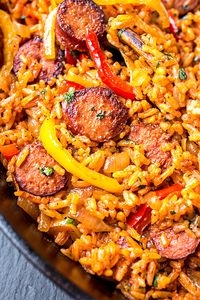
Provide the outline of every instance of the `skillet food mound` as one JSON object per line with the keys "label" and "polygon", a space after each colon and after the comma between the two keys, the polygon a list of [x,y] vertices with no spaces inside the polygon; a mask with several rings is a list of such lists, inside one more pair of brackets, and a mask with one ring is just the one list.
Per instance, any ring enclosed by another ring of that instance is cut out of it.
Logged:
{"label": "skillet food mound", "polygon": [[38,230],[47,233],[60,247],[62,254],[80,263],[87,272],[115,281],[117,288],[129,299],[169,299],[180,300],[200,299],[200,119],[200,6],[198,0],[93,0],[32,0],[2,0],[0,6],[0,143],[1,160],[7,171],[7,182],[13,182],[19,206],[38,223]]}

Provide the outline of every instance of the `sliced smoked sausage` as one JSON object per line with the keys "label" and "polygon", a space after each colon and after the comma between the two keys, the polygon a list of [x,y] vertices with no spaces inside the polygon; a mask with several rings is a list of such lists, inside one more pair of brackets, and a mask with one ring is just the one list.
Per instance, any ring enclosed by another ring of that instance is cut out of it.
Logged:
{"label": "sliced smoked sausage", "polygon": [[25,146],[29,148],[29,153],[25,160],[20,167],[15,166],[15,171],[14,175],[16,180],[20,187],[22,189],[34,195],[39,196],[46,196],[51,195],[57,192],[62,189],[65,185],[68,177],[59,175],[54,169],[54,166],[57,164],[54,159],[50,156],[39,142],[34,142],[33,144]]}
{"label": "sliced smoked sausage", "polygon": [[166,167],[170,164],[171,160],[171,154],[169,151],[165,152],[161,149],[161,147],[164,143],[169,141],[170,137],[170,135],[163,132],[159,125],[155,124],[147,124],[139,123],[141,124],[132,125],[131,127],[131,131],[129,137],[129,138],[137,144],[143,144],[144,149],[146,153],[146,157],[150,159],[151,163],[159,163],[161,167]]}
{"label": "sliced smoked sausage", "polygon": [[191,11],[195,9],[199,3],[199,0],[162,0],[163,3],[167,9],[175,8],[179,13],[179,15],[184,15]]}
{"label": "sliced smoked sausage", "polygon": [[[196,249],[200,241],[200,240],[194,237],[189,235],[187,232],[182,231],[176,234],[172,228],[168,228],[164,230],[160,230],[155,224],[154,226],[150,227],[150,236],[157,250],[161,256],[170,259],[180,259],[184,258],[193,253]],[[169,241],[169,245],[166,247],[162,246],[161,237],[163,233],[165,236]]]}
{"label": "sliced smoked sausage", "polygon": [[124,128],[128,118],[128,112],[125,106],[121,103],[120,98],[109,89],[101,87],[95,87],[77,91],[76,91],[73,96],[69,104],[65,101],[62,102],[63,115],[68,128],[70,130],[75,134],[85,135],[92,140],[97,142],[101,142],[106,141],[113,138],[119,134]]}
{"label": "sliced smoked sausage", "polygon": [[36,79],[37,78],[45,81],[45,83],[49,83],[52,78],[55,77],[55,78],[60,74],[61,74],[64,68],[63,62],[64,58],[64,53],[59,48],[57,51],[57,56],[56,60],[46,60],[43,55],[43,43],[41,38],[37,37],[36,37],[31,40],[30,40],[21,46],[18,51],[14,58],[13,67],[14,73],[17,74],[17,72],[21,69],[22,65],[22,56],[23,56],[29,60],[28,67],[32,72],[32,77],[30,81],[32,81]]}
{"label": "sliced smoked sausage", "polygon": [[177,9],[180,15],[184,15],[193,10],[198,5],[199,1],[200,0],[175,0],[174,3],[174,8]]}
{"label": "sliced smoked sausage", "polygon": [[57,13],[56,22],[56,36],[58,41],[63,48],[74,49],[72,50],[87,51],[86,43],[85,32],[87,28],[95,32],[98,37],[102,37],[105,30],[105,17],[103,12],[101,8],[95,4],[92,0],[65,0],[59,5]]}

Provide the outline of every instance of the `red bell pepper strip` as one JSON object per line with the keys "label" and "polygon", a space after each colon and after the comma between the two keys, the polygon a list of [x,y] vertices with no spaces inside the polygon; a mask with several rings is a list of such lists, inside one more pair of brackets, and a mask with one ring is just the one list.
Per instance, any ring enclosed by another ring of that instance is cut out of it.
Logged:
{"label": "red bell pepper strip", "polygon": [[14,155],[17,155],[20,151],[16,146],[15,144],[10,144],[8,145],[0,146],[0,151],[5,158],[9,161]]}
{"label": "red bell pepper strip", "polygon": [[[151,222],[151,213],[152,209],[146,204],[141,204],[139,208],[136,213],[131,213],[128,217],[127,221],[127,225],[134,228],[140,233],[144,230],[144,228],[150,224]],[[179,196],[183,186],[177,183],[169,187],[165,188],[164,189],[155,191],[155,196],[157,196],[159,200],[161,200],[168,196],[168,195],[172,193],[177,193]]]}
{"label": "red bell pepper strip", "polygon": [[72,50],[68,49],[65,49],[65,58],[67,63],[72,65],[75,66],[77,61],[76,57],[71,53],[73,53]]}
{"label": "red bell pepper strip", "polygon": [[128,98],[133,100],[135,99],[134,88],[129,85],[125,82],[118,76],[114,74],[109,65],[107,61],[107,59],[100,47],[96,33],[87,29],[86,32],[86,41],[89,52],[92,59],[93,60],[98,71],[99,76],[104,84],[105,84],[110,88],[117,94],[125,98]]}
{"label": "red bell pepper strip", "polygon": [[169,17],[169,23],[170,21],[169,29],[174,36],[177,41],[179,38],[179,28],[177,26],[176,21],[172,13],[170,12],[168,13]]}
{"label": "red bell pepper strip", "polygon": [[88,59],[89,57],[87,54],[83,53],[81,53],[79,57],[80,62],[81,61],[85,58]]}
{"label": "red bell pepper strip", "polygon": [[68,92],[70,87],[72,87],[76,90],[80,90],[85,88],[82,85],[69,81],[64,80],[60,86],[59,85],[58,92],[59,94],[63,94]]}
{"label": "red bell pepper strip", "polygon": [[161,200],[168,196],[169,194],[174,193],[178,194],[178,196],[179,196],[183,187],[182,185],[177,183],[178,184],[175,184],[166,188],[159,190],[155,191],[157,197]]}
{"label": "red bell pepper strip", "polygon": [[130,214],[127,221],[127,225],[131,227],[134,227],[138,232],[142,232],[142,231],[146,226],[150,224],[151,218],[151,208],[145,204],[141,204],[139,208],[136,213],[132,214]]}

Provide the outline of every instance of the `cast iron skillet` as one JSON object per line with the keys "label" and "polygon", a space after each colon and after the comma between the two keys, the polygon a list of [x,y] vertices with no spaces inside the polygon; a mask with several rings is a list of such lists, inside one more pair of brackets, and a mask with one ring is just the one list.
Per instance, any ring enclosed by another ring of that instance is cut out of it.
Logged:
{"label": "cast iron skillet", "polygon": [[110,299],[117,300],[124,300],[124,298],[119,292],[115,290],[115,285],[113,282],[104,280],[88,274],[77,263],[70,260],[61,254],[58,247],[46,236],[37,230],[35,222],[21,209],[16,204],[16,198],[12,186],[7,184],[5,180],[5,170],[0,162],[0,228],[9,239],[28,260],[38,269],[75,299],[79,300],[83,299],[88,300],[95,299],[106,300]]}

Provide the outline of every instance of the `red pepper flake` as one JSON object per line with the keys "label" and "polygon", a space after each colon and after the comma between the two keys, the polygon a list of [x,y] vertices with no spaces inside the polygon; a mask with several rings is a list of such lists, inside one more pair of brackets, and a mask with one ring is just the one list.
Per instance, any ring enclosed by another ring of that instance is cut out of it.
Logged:
{"label": "red pepper flake", "polygon": [[179,38],[179,29],[177,25],[176,21],[172,13],[170,12],[168,13],[169,17],[169,23],[170,21],[169,29],[170,31],[174,36],[177,41]]}
{"label": "red pepper flake", "polygon": [[65,58],[67,63],[72,65],[75,66],[77,62],[76,54],[71,50],[69,49],[65,49]]}
{"label": "red pepper flake", "polygon": [[6,159],[7,160],[9,161],[13,156],[18,154],[20,151],[16,146],[16,144],[10,144],[8,145],[0,146],[0,151],[2,154]]}
{"label": "red pepper flake", "polygon": [[64,94],[68,92],[70,88],[71,87],[75,89],[76,90],[81,90],[85,88],[81,85],[74,82],[69,81],[65,80],[64,80],[58,88],[58,93],[60,94]]}
{"label": "red pepper flake", "polygon": [[96,33],[92,31],[87,30],[86,33],[86,41],[89,52],[92,59],[93,60],[98,71],[99,76],[104,84],[105,84],[117,94],[125,98],[128,98],[133,100],[135,99],[134,88],[132,87],[124,81],[118,76],[114,74],[112,70],[107,61],[107,59],[100,47]]}

